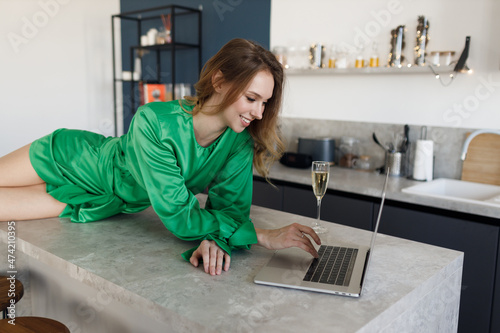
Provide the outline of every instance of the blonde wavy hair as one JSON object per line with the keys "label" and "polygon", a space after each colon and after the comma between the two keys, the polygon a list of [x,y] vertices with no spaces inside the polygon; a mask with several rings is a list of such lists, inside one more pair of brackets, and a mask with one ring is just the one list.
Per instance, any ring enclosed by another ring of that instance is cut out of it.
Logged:
{"label": "blonde wavy hair", "polygon": [[[261,121],[252,121],[248,129],[254,141],[254,151],[253,164],[258,173],[267,179],[271,165],[281,157],[284,151],[284,145],[279,127],[279,114],[281,107],[284,84],[284,73],[283,68],[272,53],[256,43],[245,39],[233,39],[223,46],[204,66],[201,72],[199,81],[195,85],[196,97],[185,97],[189,104],[195,104],[193,114],[200,112],[204,104],[215,92],[215,87],[219,82],[229,83],[230,88],[224,99],[218,106],[214,113],[221,112],[235,102],[243,93],[258,72],[267,71],[273,76],[274,81],[273,96],[268,100]],[[222,76],[216,74],[222,72]]]}

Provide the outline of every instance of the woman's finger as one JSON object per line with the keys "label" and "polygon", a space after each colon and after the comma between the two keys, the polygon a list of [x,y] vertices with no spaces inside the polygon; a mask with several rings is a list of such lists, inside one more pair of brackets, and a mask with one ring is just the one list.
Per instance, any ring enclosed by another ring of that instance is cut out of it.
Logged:
{"label": "woman's finger", "polygon": [[210,249],[210,257],[209,272],[211,275],[215,275],[216,273],[217,258],[218,254],[217,255],[218,249],[219,248],[215,245],[215,241],[214,244],[211,244]]}
{"label": "woman's finger", "polygon": [[225,259],[224,270],[227,271],[228,271],[230,266],[230,258],[229,254],[225,253],[224,254],[224,261]]}
{"label": "woman's finger", "polygon": [[321,244],[321,241],[319,237],[313,229],[307,226],[301,225],[300,224],[299,230],[302,234],[306,234],[312,237],[315,242],[319,245]]}
{"label": "woman's finger", "polygon": [[192,255],[190,259],[190,263],[195,267],[198,267],[199,261],[196,250]]}
{"label": "woman's finger", "polygon": [[307,251],[310,253],[316,258],[318,257],[318,253],[316,249],[308,237],[304,237],[303,242],[306,248],[306,252]]}
{"label": "woman's finger", "polygon": [[292,240],[292,244],[289,245],[293,246],[298,247],[310,253],[315,257],[319,257],[317,251],[312,243],[308,237],[304,235],[303,233],[304,237],[300,237],[296,240]]}
{"label": "woman's finger", "polygon": [[218,275],[220,275],[222,271],[222,268],[224,260],[224,256],[225,254],[223,250],[219,249],[218,248],[217,255],[216,273]]}
{"label": "woman's finger", "polygon": [[203,262],[204,270],[207,273],[209,273],[210,255],[210,247],[208,242],[203,240],[200,246],[201,250],[201,254]]}
{"label": "woman's finger", "polygon": [[315,257],[319,257],[317,251],[311,241],[306,235],[309,235],[309,231],[313,234],[310,236],[314,238],[313,239],[317,237],[320,244],[319,236],[318,238],[317,235],[312,228],[305,226],[297,224],[298,225],[294,225],[291,229],[295,236],[295,232],[294,229],[296,228],[299,233],[300,231],[300,236],[296,236],[299,238],[297,239],[295,238],[293,239],[294,243],[292,246],[296,246],[301,248],[310,253]]}

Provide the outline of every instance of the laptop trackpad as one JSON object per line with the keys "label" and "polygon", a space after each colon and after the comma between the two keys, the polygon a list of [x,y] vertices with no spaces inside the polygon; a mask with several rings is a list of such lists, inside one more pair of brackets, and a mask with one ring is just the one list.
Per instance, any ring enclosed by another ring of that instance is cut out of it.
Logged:
{"label": "laptop trackpad", "polygon": [[267,265],[269,267],[285,269],[290,270],[299,270],[305,272],[310,265],[313,259],[314,259],[312,255],[299,248],[289,248],[280,250],[275,253]]}

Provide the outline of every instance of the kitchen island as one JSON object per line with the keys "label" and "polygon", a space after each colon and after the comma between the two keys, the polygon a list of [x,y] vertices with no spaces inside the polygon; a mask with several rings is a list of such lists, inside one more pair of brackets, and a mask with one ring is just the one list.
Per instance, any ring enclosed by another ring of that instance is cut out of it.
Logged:
{"label": "kitchen island", "polygon": [[[453,332],[457,330],[463,259],[463,253],[394,237],[379,234],[364,292],[360,298],[353,298],[264,286],[254,284],[253,279],[261,267],[270,259],[273,252],[256,245],[250,251],[238,251],[233,254],[230,270],[214,277],[182,260],[180,254],[197,244],[178,240],[163,225],[150,207],[143,212],[132,215],[120,215],[98,222],[79,224],[60,218],[15,222],[16,268],[18,276],[26,286],[25,297],[19,303],[18,310],[24,314],[40,315],[56,319],[64,323],[74,332],[254,332],[302,332],[307,331],[330,332],[428,332],[432,331]],[[275,228],[295,222],[309,225],[313,219],[259,207],[253,205],[250,216],[256,226],[262,228]],[[324,244],[334,239],[345,242],[368,244],[371,236],[370,232],[328,222],[329,233],[321,238]],[[7,248],[7,223],[0,224],[0,246]],[[8,271],[6,251],[0,251],[0,271]]]}
{"label": "kitchen island", "polygon": [[[495,206],[436,197],[430,197],[402,192],[403,188],[423,183],[400,177],[390,177],[387,192],[387,199],[379,232],[389,235],[464,252],[464,260],[459,321],[459,332],[500,332],[500,287],[500,206]],[[322,218],[327,221],[367,230],[373,230],[377,212],[379,199],[385,176],[375,172],[367,172],[333,166],[331,170],[330,180],[327,193],[323,199]],[[312,193],[310,169],[298,169],[275,164],[271,171],[270,177],[275,187],[271,187],[266,181],[259,177],[254,177],[254,204],[295,214],[312,217],[316,216],[316,201]]]}

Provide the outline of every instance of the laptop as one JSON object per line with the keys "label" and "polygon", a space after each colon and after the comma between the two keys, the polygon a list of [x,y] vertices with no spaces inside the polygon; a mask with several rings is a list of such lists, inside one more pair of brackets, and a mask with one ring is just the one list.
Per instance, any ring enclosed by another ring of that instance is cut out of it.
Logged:
{"label": "laptop", "polygon": [[374,231],[369,246],[338,244],[321,245],[318,250],[319,258],[311,258],[310,254],[299,248],[289,248],[276,251],[268,263],[259,272],[254,279],[255,284],[259,284],[305,290],[354,297],[360,297],[365,279],[369,266],[371,255],[373,251],[384,204],[387,187],[389,171],[387,172],[381,196],[381,202]]}

